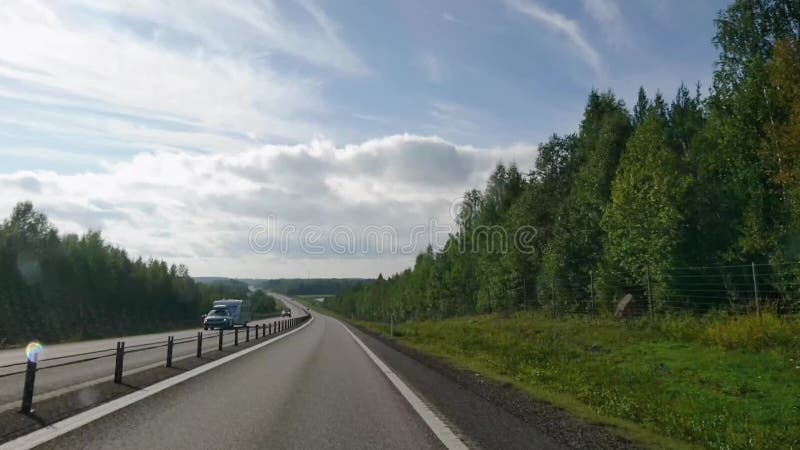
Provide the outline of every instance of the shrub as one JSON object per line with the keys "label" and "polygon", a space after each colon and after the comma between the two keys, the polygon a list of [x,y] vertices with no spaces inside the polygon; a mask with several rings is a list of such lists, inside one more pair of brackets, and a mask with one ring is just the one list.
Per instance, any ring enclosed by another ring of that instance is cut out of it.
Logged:
{"label": "shrub", "polygon": [[706,330],[708,338],[713,342],[727,349],[746,348],[754,350],[760,350],[772,347],[792,347],[800,343],[800,327],[797,322],[790,319],[780,318],[772,314],[763,314],[759,317],[750,315],[736,317],[725,320],[719,320],[711,323]]}

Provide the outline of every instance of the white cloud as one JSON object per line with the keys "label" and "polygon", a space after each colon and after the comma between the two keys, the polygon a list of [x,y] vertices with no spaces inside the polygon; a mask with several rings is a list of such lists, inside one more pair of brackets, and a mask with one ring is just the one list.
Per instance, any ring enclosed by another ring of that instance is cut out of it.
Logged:
{"label": "white cloud", "polygon": [[481,123],[485,123],[489,120],[485,115],[478,111],[455,102],[447,101],[434,101],[431,106],[430,115],[439,131],[449,134],[453,133],[461,135],[473,135],[479,132]]}
{"label": "white cloud", "polygon": [[[273,2],[160,1],[114,2],[79,0],[61,2],[8,0],[0,11],[0,104],[8,107],[0,122],[15,128],[47,133],[56,143],[64,138],[79,139],[96,145],[129,146],[135,149],[203,149],[207,151],[229,151],[267,141],[294,142],[325,132],[314,118],[327,112],[321,90],[324,79],[318,69],[331,69],[346,75],[362,74],[369,70],[359,56],[344,43],[337,26],[314,2],[302,1],[298,8],[306,14],[293,14],[291,18]],[[272,53],[288,55],[312,66],[308,71],[284,73],[271,64]]]}
{"label": "white cloud", "polygon": [[631,48],[633,44],[625,23],[621,12],[618,6],[614,0],[583,0],[584,8],[587,12],[602,28],[608,40],[613,44],[622,47]]}
{"label": "white cloud", "polygon": [[419,59],[419,63],[421,67],[430,81],[436,83],[440,83],[447,78],[447,69],[446,65],[442,59],[432,53],[428,52],[421,55]]}
{"label": "white cloud", "polygon": [[597,73],[602,72],[602,63],[600,55],[586,39],[578,23],[570,19],[558,12],[549,10],[534,3],[523,0],[506,0],[507,5],[515,11],[524,15],[560,34],[567,38],[577,55],[590,67]]}
{"label": "white cloud", "polygon": [[466,23],[462,20],[447,11],[442,14],[442,19],[448,22],[449,22],[462,25],[466,25]]}
{"label": "white cloud", "polygon": [[[327,231],[343,223],[358,233],[369,225],[391,225],[402,239],[416,224],[428,224],[433,218],[443,225],[452,224],[449,207],[465,190],[483,185],[497,161],[518,161],[522,170],[530,170],[537,150],[528,144],[488,150],[454,144],[437,137],[395,135],[341,147],[323,139],[295,146],[271,146],[222,154],[191,154],[183,152],[144,153],[122,162],[105,164],[98,170],[68,175],[47,171],[22,171],[0,175],[0,217],[7,217],[16,201],[28,199],[47,214],[63,232],[80,232],[90,228],[101,229],[108,240],[127,249],[134,255],[153,256],[188,265],[194,274],[241,276],[305,276],[307,267],[320,276],[369,276],[402,269],[413,261],[413,254],[360,257],[332,255],[320,258],[307,257],[293,245],[288,254],[257,255],[248,249],[248,232],[253,225],[266,224],[271,214],[279,225],[316,225]],[[426,240],[416,250],[425,250]]]}

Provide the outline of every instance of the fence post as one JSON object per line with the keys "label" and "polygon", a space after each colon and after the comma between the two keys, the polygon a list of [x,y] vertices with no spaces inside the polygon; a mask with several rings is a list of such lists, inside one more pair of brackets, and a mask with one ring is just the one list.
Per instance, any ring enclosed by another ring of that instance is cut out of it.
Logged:
{"label": "fence post", "polygon": [[201,358],[202,350],[203,334],[202,332],[198,332],[197,337],[197,347],[196,356],[197,358]]}
{"label": "fence post", "polygon": [[649,272],[649,266],[646,270],[647,293],[648,297],[648,306],[651,319],[655,318],[654,317],[653,303],[652,300],[651,288]]}
{"label": "fence post", "polygon": [[255,338],[257,341],[259,337],[260,325],[256,325],[255,328]]}
{"label": "fence post", "polygon": [[172,365],[173,347],[174,343],[174,339],[173,335],[168,337],[167,350],[167,354],[166,367],[171,369]]}
{"label": "fence post", "polygon": [[246,328],[246,342],[249,342],[249,338],[250,334],[249,330],[249,326],[244,327]]}
{"label": "fence post", "polygon": [[238,336],[239,328],[234,327],[234,346],[238,346]]}
{"label": "fence post", "polygon": [[592,319],[595,315],[595,300],[594,296],[593,277],[593,272],[591,271],[589,272],[590,278],[590,302],[591,300],[590,309],[591,307],[590,312]]}
{"label": "fence post", "polygon": [[525,277],[523,276],[522,280],[523,284],[523,290],[524,304],[524,308],[527,312],[528,306],[528,301],[526,285]]}
{"label": "fence post", "polygon": [[269,323],[268,326],[268,335],[272,335],[273,334],[272,327],[272,323]]}
{"label": "fence post", "polygon": [[751,262],[752,273],[754,293],[755,300],[756,312],[757,317],[760,317],[760,312],[759,297],[758,286],[757,282],[756,271],[754,262]]}
{"label": "fence post", "polygon": [[28,359],[27,361],[24,386],[21,410],[20,412],[24,414],[30,414],[32,411],[32,401],[37,364],[38,357],[34,357],[34,359]]}
{"label": "fence post", "polygon": [[124,359],[124,349],[125,345],[124,341],[118,341],[116,351],[115,371],[114,378],[114,383],[121,384],[122,380],[122,375]]}
{"label": "fence post", "polygon": [[219,329],[218,346],[218,350],[221,351],[222,351],[223,345],[223,331],[225,331],[221,328]]}

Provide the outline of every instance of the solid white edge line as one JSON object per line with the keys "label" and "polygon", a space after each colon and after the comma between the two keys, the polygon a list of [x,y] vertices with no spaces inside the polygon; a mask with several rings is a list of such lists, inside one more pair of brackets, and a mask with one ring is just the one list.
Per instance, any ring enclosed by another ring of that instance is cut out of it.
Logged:
{"label": "solid white edge line", "polygon": [[340,323],[372,361],[397,389],[442,443],[449,449],[466,449],[468,448],[462,440],[438,417],[433,412],[407,385],[344,324],[336,319],[333,319]]}
{"label": "solid white edge line", "polygon": [[0,450],[23,449],[29,449],[42,444],[103,417],[194,377],[255,351],[298,332],[309,325],[315,320],[311,315],[311,319],[299,327],[261,343],[162,381],[101,405],[45,427],[16,439],[0,445]]}
{"label": "solid white edge line", "polygon": [[[97,378],[43,393],[42,394],[34,395],[33,400],[34,403],[46,400],[109,381],[114,379],[112,375],[107,375],[102,377]],[[160,361],[140,366],[125,371],[125,375],[132,375],[155,368],[164,366],[164,362]],[[20,402],[20,398],[19,399],[0,405],[0,412],[19,408]],[[172,362],[178,362],[187,359],[196,357],[194,352],[193,352],[180,356],[174,357]],[[228,343],[222,348],[232,347],[234,343]],[[274,322],[258,322],[259,325]],[[210,336],[216,336],[211,333]],[[191,336],[180,337],[186,338]],[[119,339],[124,341],[124,338]]]}

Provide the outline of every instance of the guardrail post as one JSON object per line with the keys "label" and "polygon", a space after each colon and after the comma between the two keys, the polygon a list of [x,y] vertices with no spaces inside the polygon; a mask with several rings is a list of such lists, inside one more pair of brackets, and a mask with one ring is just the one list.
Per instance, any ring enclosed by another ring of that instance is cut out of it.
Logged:
{"label": "guardrail post", "polygon": [[218,345],[218,350],[221,351],[222,351],[223,345],[223,334],[224,330],[220,328],[219,330]]}
{"label": "guardrail post", "polygon": [[259,336],[260,325],[256,325],[255,328],[255,339],[258,340]]}
{"label": "guardrail post", "polygon": [[238,334],[239,330],[238,328],[234,328],[234,346],[238,346]]}
{"label": "guardrail post", "polygon": [[34,389],[34,385],[37,365],[37,361],[35,360],[28,359],[26,369],[22,403],[20,412],[24,414],[30,414],[32,411],[32,400]]}
{"label": "guardrail post", "polygon": [[203,334],[202,332],[198,332],[197,337],[197,347],[196,356],[197,358],[201,358],[202,350]]}
{"label": "guardrail post", "polygon": [[115,371],[114,378],[114,383],[118,384],[122,384],[122,377],[124,357],[124,349],[125,345],[124,341],[118,341],[116,351]]}
{"label": "guardrail post", "polygon": [[272,323],[269,323],[268,326],[268,335],[272,335],[273,332],[272,327]]}
{"label": "guardrail post", "polygon": [[174,339],[173,335],[168,337],[167,350],[167,354],[166,367],[171,369],[172,365],[173,347],[174,343]]}
{"label": "guardrail post", "polygon": [[267,332],[266,334],[267,328],[267,324],[262,324],[262,335],[263,337],[267,337]]}
{"label": "guardrail post", "polygon": [[246,326],[246,342],[249,342],[250,334],[249,330],[249,326]]}

